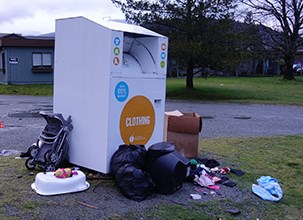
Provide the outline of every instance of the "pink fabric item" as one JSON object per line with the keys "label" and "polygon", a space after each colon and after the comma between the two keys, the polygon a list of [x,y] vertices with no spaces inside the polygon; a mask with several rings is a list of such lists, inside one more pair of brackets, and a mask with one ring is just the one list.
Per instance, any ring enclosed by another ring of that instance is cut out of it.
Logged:
{"label": "pink fabric item", "polygon": [[222,180],[220,179],[222,178],[217,177],[213,177],[212,180],[216,183]]}
{"label": "pink fabric item", "polygon": [[207,188],[215,190],[219,190],[220,188],[220,186],[216,185],[211,185],[207,186]]}
{"label": "pink fabric item", "polygon": [[62,170],[63,174],[60,176],[56,176],[59,178],[66,178],[67,177],[67,173],[65,169],[61,168],[59,169]]}
{"label": "pink fabric item", "polygon": [[[60,168],[57,170],[60,170],[64,173],[60,176],[55,176],[58,178],[63,178],[61,179],[68,177],[68,174],[64,168]],[[70,177],[72,177],[72,175],[77,175],[78,174],[77,171],[75,171],[71,170],[71,173]]]}
{"label": "pink fabric item", "polygon": [[200,177],[197,175],[195,175],[195,177],[194,181],[197,183],[201,186],[206,187],[210,185],[214,185],[214,182],[209,178],[205,176],[201,175]]}
{"label": "pink fabric item", "polygon": [[202,175],[201,173],[200,177],[197,175],[195,175],[195,177],[194,181],[198,184],[203,187],[207,187],[207,188],[216,190],[220,189],[220,186],[216,186],[212,176],[208,175],[205,171],[202,171]]}

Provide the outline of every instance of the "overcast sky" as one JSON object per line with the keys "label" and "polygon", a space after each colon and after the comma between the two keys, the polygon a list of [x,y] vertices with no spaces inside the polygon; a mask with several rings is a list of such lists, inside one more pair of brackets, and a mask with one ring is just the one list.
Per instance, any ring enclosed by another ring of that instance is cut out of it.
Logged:
{"label": "overcast sky", "polygon": [[96,22],[101,20],[108,16],[112,19],[124,19],[124,16],[121,11],[112,4],[111,0],[0,0],[0,33],[20,33],[24,35],[35,35],[49,33],[55,31],[55,19],[79,16],[83,16]]}

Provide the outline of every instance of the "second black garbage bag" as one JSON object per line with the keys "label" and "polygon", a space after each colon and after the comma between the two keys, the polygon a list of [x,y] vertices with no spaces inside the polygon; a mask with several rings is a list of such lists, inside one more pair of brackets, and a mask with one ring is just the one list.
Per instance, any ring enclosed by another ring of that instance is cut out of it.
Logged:
{"label": "second black garbage bag", "polygon": [[147,152],[144,145],[128,145],[124,144],[119,146],[118,150],[114,154],[111,159],[110,166],[111,172],[115,179],[118,187],[122,194],[128,198],[137,201],[141,201],[147,198],[148,195],[154,191],[155,184],[150,174],[144,171],[145,169],[146,156]]}

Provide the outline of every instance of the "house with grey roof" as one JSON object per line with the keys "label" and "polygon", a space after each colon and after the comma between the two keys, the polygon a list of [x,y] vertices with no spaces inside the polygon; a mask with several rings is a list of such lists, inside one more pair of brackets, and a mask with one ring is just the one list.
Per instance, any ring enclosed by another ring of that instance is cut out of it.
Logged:
{"label": "house with grey roof", "polygon": [[0,34],[0,84],[49,84],[53,83],[54,63],[54,45],[55,39],[54,34],[50,34],[37,36],[23,36],[20,34]]}

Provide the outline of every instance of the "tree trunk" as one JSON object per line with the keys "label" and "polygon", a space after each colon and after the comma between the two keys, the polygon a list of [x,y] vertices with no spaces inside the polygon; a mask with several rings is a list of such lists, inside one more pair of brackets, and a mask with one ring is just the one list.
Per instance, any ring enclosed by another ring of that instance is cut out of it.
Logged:
{"label": "tree trunk", "polygon": [[295,78],[293,74],[293,71],[291,67],[290,71],[288,68],[286,68],[283,79],[288,80],[294,80]]}
{"label": "tree trunk", "polygon": [[187,64],[187,68],[186,83],[186,88],[194,89],[192,88],[194,88],[193,81],[194,71],[194,67],[192,59],[189,59],[188,63]]}
{"label": "tree trunk", "polygon": [[292,66],[294,62],[294,58],[287,57],[289,58],[285,58],[284,76],[283,79],[288,80],[294,80],[295,78],[293,74],[293,70]]}

